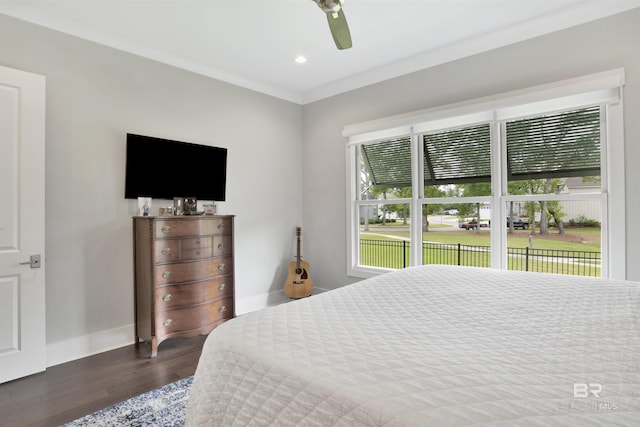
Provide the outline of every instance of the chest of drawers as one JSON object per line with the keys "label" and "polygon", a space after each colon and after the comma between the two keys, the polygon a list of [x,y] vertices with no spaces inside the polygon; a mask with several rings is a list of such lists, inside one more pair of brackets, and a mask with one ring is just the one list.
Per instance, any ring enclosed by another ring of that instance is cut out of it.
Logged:
{"label": "chest of drawers", "polygon": [[233,216],[227,215],[207,216],[133,217],[136,314],[136,342],[145,341],[151,345],[151,357],[156,357],[159,344],[169,338],[188,338],[208,333],[218,325],[234,316],[233,245]]}

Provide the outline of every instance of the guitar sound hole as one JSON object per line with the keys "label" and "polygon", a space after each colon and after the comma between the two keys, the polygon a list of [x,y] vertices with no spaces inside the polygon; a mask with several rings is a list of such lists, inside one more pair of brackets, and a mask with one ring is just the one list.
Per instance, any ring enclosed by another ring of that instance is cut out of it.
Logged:
{"label": "guitar sound hole", "polygon": [[308,279],[308,274],[305,268],[297,268],[296,271],[296,275],[299,275],[301,280],[305,280]]}

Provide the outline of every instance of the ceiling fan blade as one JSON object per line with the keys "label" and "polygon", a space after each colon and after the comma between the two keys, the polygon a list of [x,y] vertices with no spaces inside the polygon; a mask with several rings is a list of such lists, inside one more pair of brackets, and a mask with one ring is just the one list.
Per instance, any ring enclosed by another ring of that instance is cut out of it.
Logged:
{"label": "ceiling fan blade", "polygon": [[327,18],[332,35],[337,48],[341,50],[351,48],[352,46],[352,42],[350,33],[346,18],[342,9],[337,12],[326,12]]}

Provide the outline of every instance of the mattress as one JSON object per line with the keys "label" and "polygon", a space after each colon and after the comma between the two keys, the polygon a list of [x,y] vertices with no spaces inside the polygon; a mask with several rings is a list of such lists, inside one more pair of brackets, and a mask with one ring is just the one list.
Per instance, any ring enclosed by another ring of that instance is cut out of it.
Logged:
{"label": "mattress", "polygon": [[217,327],[206,340],[195,376],[187,409],[186,425],[247,426],[515,426],[640,425],[640,283],[634,282],[451,266],[422,266],[391,272],[328,292],[242,315]]}

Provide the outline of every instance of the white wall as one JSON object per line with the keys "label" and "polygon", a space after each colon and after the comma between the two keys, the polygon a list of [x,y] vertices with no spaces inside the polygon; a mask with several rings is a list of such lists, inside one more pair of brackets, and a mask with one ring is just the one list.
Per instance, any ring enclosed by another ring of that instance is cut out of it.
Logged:
{"label": "white wall", "polygon": [[627,279],[640,280],[640,236],[633,222],[640,210],[640,169],[636,166],[640,161],[640,125],[637,119],[640,115],[640,8],[629,12],[410,74],[309,104],[304,107],[304,221],[306,229],[307,259],[314,268],[314,283],[325,288],[334,288],[357,280],[346,275],[346,220],[345,141],[341,134],[343,126],[501,93],[622,67],[626,69],[625,106],[626,209],[627,222],[626,265]]}
{"label": "white wall", "polygon": [[[134,342],[133,305],[132,215],[137,213],[137,202],[123,199],[126,133],[131,132],[228,148],[227,201],[218,204],[219,213],[235,214],[237,313],[265,306],[268,300],[285,297],[282,290],[287,274],[286,263],[291,260],[295,250],[295,226],[301,225],[302,213],[302,110],[300,106],[10,18],[0,14],[0,64],[44,75],[47,79],[46,180],[46,287],[48,365]],[[158,173],[184,173],[183,167],[165,159],[157,162]]]}

